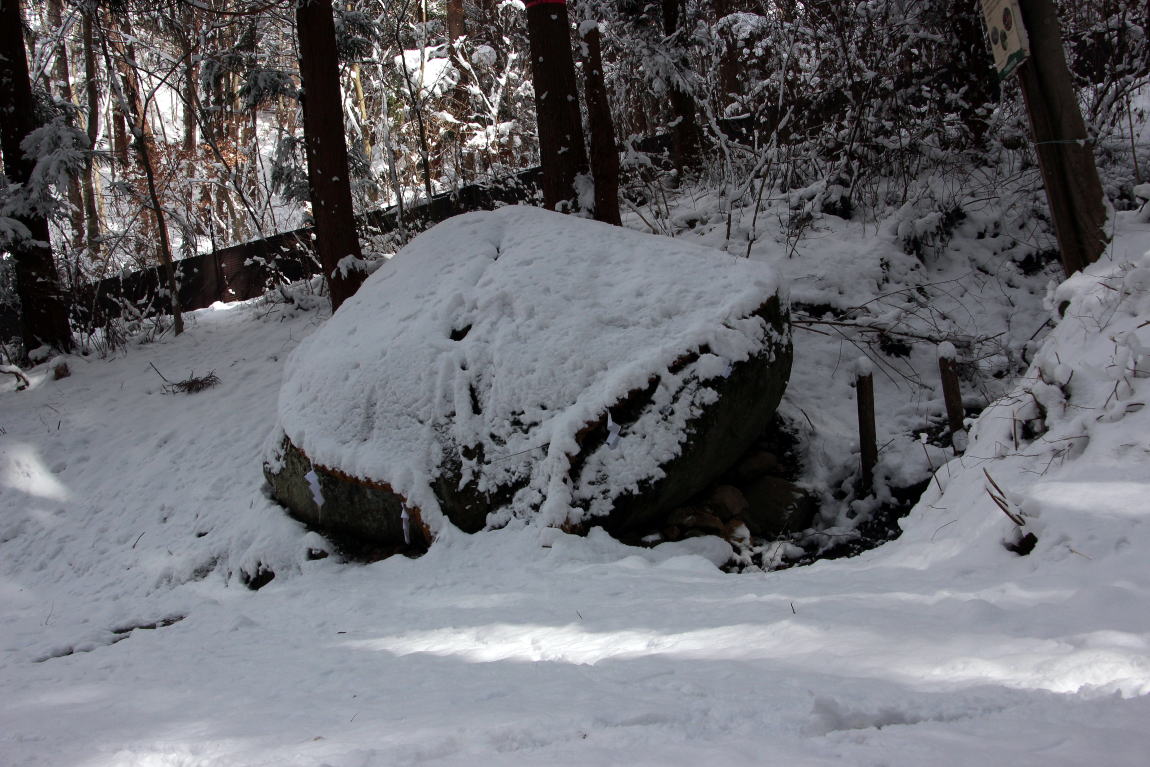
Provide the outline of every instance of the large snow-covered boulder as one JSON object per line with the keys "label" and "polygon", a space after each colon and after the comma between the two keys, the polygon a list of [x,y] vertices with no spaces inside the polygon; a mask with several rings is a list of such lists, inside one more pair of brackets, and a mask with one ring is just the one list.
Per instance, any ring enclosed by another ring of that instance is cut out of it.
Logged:
{"label": "large snow-covered boulder", "polygon": [[729,467],[764,429],[785,389],[791,358],[789,323],[778,280],[770,267],[697,246],[529,207],[457,216],[422,234],[376,272],[332,318],[297,348],[287,365],[278,405],[282,429],[264,469],[275,495],[295,516],[338,538],[373,545],[422,545],[449,523],[469,532],[523,518],[572,529],[596,523],[631,533],[653,523]]}

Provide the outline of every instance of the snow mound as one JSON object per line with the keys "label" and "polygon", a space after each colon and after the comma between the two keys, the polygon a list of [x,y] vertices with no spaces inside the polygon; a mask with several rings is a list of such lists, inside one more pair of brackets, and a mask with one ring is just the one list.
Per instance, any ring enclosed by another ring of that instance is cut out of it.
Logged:
{"label": "snow mound", "polygon": [[973,425],[968,453],[940,468],[918,505],[903,523],[906,532],[886,557],[921,570],[949,560],[997,566],[1017,557],[1000,544],[1013,544],[1028,532],[1037,536],[1037,546],[1025,561],[1035,568],[1072,565],[1087,568],[1101,587],[1133,578],[1150,589],[1141,553],[1150,541],[1146,536],[1147,461],[1150,451],[1150,353],[1150,253],[1130,262],[1103,261],[1061,283],[1047,297],[1056,326],[1037,352],[1029,370],[1016,389],[987,408]]}
{"label": "snow mound", "polygon": [[[777,277],[770,267],[697,246],[525,206],[457,216],[419,236],[382,268],[322,328],[302,342],[287,364],[278,407],[284,434],[316,467],[334,467],[343,475],[385,486],[418,510],[433,533],[443,525],[443,511],[434,486],[439,479],[486,494],[508,493],[491,525],[530,515],[552,525],[608,513],[613,499],[661,476],[661,466],[679,454],[694,417],[718,398],[715,388],[745,361],[782,359],[789,370],[790,340]],[[582,481],[573,478],[572,457],[579,455],[588,427],[604,430],[602,446],[580,460]],[[639,391],[651,406],[628,423],[618,405]],[[762,308],[770,304],[777,317],[766,317]]]}

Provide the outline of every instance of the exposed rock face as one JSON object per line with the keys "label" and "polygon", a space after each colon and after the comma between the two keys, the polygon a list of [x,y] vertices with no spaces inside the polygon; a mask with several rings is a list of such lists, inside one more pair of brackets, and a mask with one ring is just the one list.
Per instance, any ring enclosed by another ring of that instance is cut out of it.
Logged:
{"label": "exposed rock face", "polygon": [[[638,493],[617,498],[605,525],[610,531],[624,534],[652,526],[660,517],[698,492],[738,461],[771,420],[784,393],[790,370],[791,351],[789,344],[784,347],[767,349],[744,362],[733,366],[725,378],[710,379],[703,382],[718,395],[714,402],[702,408],[698,416],[686,426],[680,454],[660,466],[663,476],[642,486]],[[761,307],[758,314],[766,319],[770,327],[786,328],[786,317],[776,296]]]}
{"label": "exposed rock face", "polygon": [[597,524],[626,535],[650,527],[737,462],[774,414],[789,375],[791,350],[786,308],[770,268],[713,251],[536,209],[510,208],[455,218],[423,234],[381,269],[330,321],[299,347],[288,366],[279,404],[284,435],[264,467],[275,497],[298,518],[344,542],[382,547],[424,547],[447,522],[470,533],[520,517],[575,529]]}
{"label": "exposed rock face", "polygon": [[270,463],[264,466],[265,475],[271,486],[273,496],[297,518],[312,527],[324,532],[351,550],[374,553],[381,548],[385,550],[423,550],[430,542],[430,536],[416,509],[407,509],[407,522],[403,519],[406,506],[404,499],[386,485],[358,479],[329,468],[313,465],[309,458],[284,437],[277,451],[278,463],[274,470]]}
{"label": "exposed rock face", "polygon": [[803,530],[812,524],[816,505],[813,498],[793,483],[779,477],[765,476],[748,486],[745,491],[749,510],[745,518],[748,528],[753,535],[760,537],[770,537]]}

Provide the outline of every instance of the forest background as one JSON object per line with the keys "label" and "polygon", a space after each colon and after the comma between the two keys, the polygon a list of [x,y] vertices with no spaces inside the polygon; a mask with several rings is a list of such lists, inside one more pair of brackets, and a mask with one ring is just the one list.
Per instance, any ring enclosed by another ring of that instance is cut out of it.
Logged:
{"label": "forest background", "polygon": [[[1019,219],[1037,222],[1010,257],[1035,267],[1057,258],[1020,96],[1014,81],[997,82],[977,2],[881,0],[663,0],[530,5],[568,12],[567,44],[542,47],[532,69],[530,12],[518,0],[432,3],[402,1],[334,3],[332,47],[339,61],[337,74],[311,86],[311,100],[342,104],[348,184],[355,211],[407,206],[469,183],[492,183],[539,162],[541,145],[575,162],[564,189],[543,191],[548,207],[569,205],[606,220],[618,220],[617,204],[652,231],[672,235],[697,223],[672,214],[672,197],[685,185],[713,196],[727,226],[723,247],[742,256],[762,234],[759,212],[782,200],[788,212],[779,229],[788,242],[799,242],[823,215],[890,223],[907,251],[921,256],[944,245],[972,205],[1001,202],[1003,230]],[[301,111],[300,43],[317,30],[302,18],[320,4],[258,3],[242,6],[215,0],[170,0],[158,3],[47,1],[22,8],[34,107],[22,150],[35,164],[21,184],[10,171],[0,190],[0,239],[18,251],[21,216],[43,216],[51,223],[51,267],[59,275],[61,312],[70,308],[83,345],[107,346],[123,334],[85,324],[75,304],[85,284],[308,224],[317,192],[309,187],[306,122]],[[1119,209],[1134,207],[1148,148],[1137,138],[1147,115],[1139,95],[1150,76],[1150,4],[1129,0],[1057,2],[1067,55],[1109,198]],[[553,108],[537,110],[533,81],[565,82],[577,91],[585,128],[563,136]],[[0,302],[18,312],[20,259],[0,260]],[[23,342],[5,352],[14,361],[43,341],[63,348],[73,342],[67,330],[41,330],[39,338],[25,328]],[[415,232],[404,227],[382,239],[361,231],[368,260],[391,252]],[[621,163],[622,191],[602,161]],[[19,18],[20,3],[5,0],[6,18]],[[587,134],[591,161],[577,159]]]}

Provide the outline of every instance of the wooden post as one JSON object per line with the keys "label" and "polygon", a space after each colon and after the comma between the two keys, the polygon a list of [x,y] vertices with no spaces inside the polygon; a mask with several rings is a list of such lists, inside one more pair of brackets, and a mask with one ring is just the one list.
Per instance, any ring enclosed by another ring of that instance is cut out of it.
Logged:
{"label": "wooden post", "polygon": [[965,434],[965,416],[955,358],[956,351],[953,345],[947,342],[939,345],[939,366],[944,400],[951,437],[953,446],[957,452],[964,448],[963,439],[957,435]]}
{"label": "wooden post", "polygon": [[877,438],[876,434],[873,377],[868,360],[861,360],[858,369],[856,381],[856,394],[858,414],[862,481],[862,492],[869,492],[873,487],[874,469],[877,463]]}
{"label": "wooden post", "polygon": [[1030,57],[1019,66],[1018,70],[1065,272],[1068,276],[1098,260],[1110,241],[1106,226],[1108,218],[1103,192],[1092,151],[1065,57],[1056,9],[1052,0],[1017,0],[1030,43]]}

